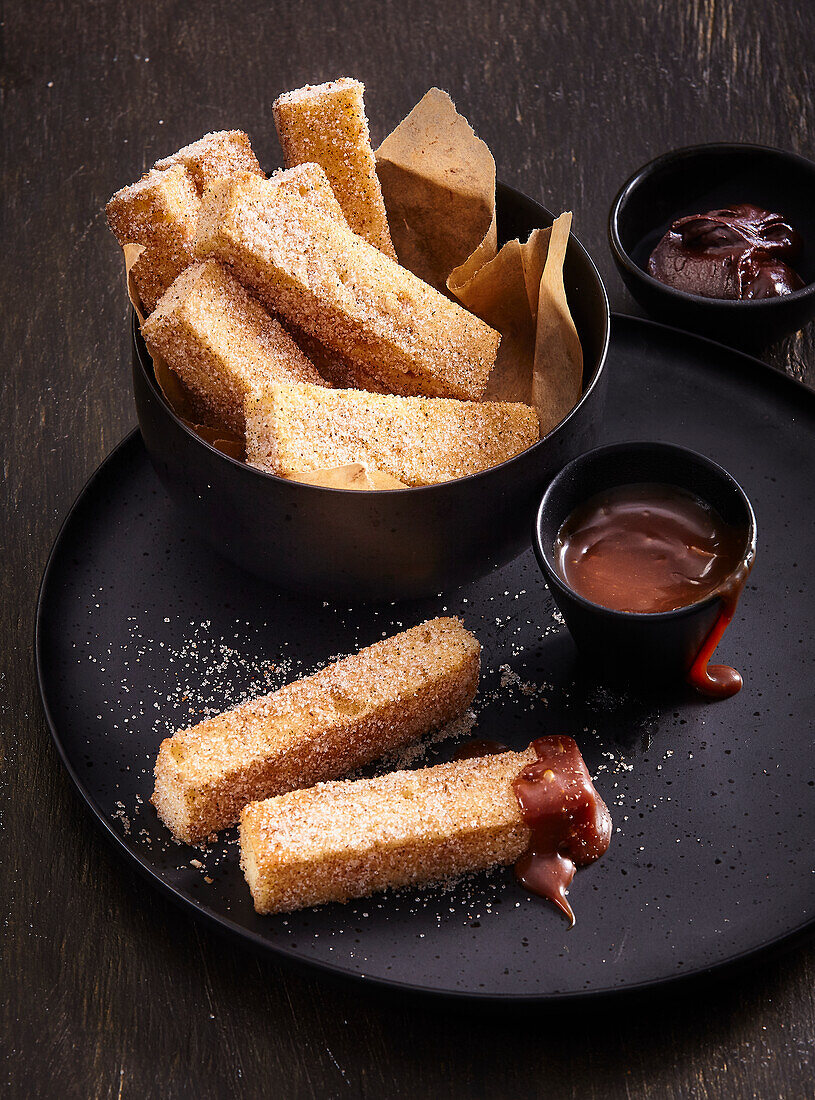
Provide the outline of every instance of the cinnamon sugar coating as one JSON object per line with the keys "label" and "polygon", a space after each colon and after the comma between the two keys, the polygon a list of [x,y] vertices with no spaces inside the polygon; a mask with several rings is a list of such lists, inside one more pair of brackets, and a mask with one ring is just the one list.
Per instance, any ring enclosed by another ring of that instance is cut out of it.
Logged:
{"label": "cinnamon sugar coating", "polygon": [[267,185],[269,196],[298,198],[305,201],[324,215],[337,221],[347,227],[344,213],[322,168],[315,163],[303,163],[288,169],[281,169],[272,174]]}
{"label": "cinnamon sugar coating", "polygon": [[525,765],[535,759],[534,749],[473,758],[419,770],[393,772],[373,779],[328,782],[248,805],[242,812],[240,829],[241,863],[258,913],[267,914],[368,895],[387,888],[445,880],[461,874],[515,861],[527,847],[530,835],[511,784]]}
{"label": "cinnamon sugar coating", "polygon": [[190,266],[178,276],[143,325],[142,330],[148,350],[163,357],[171,368],[200,400],[217,421],[239,432],[244,431],[244,400],[270,381],[310,382],[320,387],[323,380],[292,338],[244,289],[224,267],[213,261]]}
{"label": "cinnamon sugar coating", "polygon": [[474,697],[479,676],[480,644],[455,618],[439,618],[381,641],[306,678],[163,740],[156,762],[153,801],[160,816],[178,839],[194,843],[237,821],[241,809],[250,802],[340,776],[416,739],[462,715]]}
{"label": "cinnamon sugar coating", "polygon": [[362,389],[370,377],[390,392],[478,400],[482,395],[500,343],[500,333],[432,288],[305,199],[246,176],[239,179],[219,180],[205,191],[196,244],[200,257],[213,257],[231,266],[237,278],[270,308],[335,352],[359,375],[351,381]]}
{"label": "cinnamon sugar coating", "polygon": [[525,404],[492,402],[477,403],[438,398],[400,397],[350,390],[328,390],[308,385],[290,385],[275,384],[249,395],[246,402],[247,462],[275,473],[318,470],[357,462],[367,463],[411,486],[434,484],[475,473],[504,461],[539,441],[539,426],[536,411]]}
{"label": "cinnamon sugar coating", "polygon": [[159,161],[135,183],[121,189],[107,203],[106,212],[109,225],[121,245],[136,243],[146,247],[130,271],[144,314],[149,314],[177,276],[195,260],[193,248],[201,203],[200,195],[207,183],[224,176],[248,174],[256,178],[265,178],[250,145],[247,135],[241,131],[224,131],[206,135],[198,141]]}
{"label": "cinnamon sugar coating", "polygon": [[308,85],[280,96],[272,106],[286,168],[306,162],[315,162],[323,168],[352,230],[395,261],[396,257],[390,234],[364,107],[364,86],[360,81],[348,77],[315,86]]}
{"label": "cinnamon sugar coating", "polygon": [[238,130],[207,133],[200,139],[182,148],[175,153],[156,162],[154,167],[159,170],[167,170],[179,164],[185,168],[200,194],[208,183],[217,178],[247,172],[263,178],[264,173],[253,151],[247,133]]}
{"label": "cinnamon sugar coating", "polygon": [[200,205],[199,193],[183,165],[177,164],[165,171],[151,169],[135,183],[116,192],[106,205],[106,214],[109,226],[122,247],[128,243],[176,248],[180,245],[190,245],[194,242]]}

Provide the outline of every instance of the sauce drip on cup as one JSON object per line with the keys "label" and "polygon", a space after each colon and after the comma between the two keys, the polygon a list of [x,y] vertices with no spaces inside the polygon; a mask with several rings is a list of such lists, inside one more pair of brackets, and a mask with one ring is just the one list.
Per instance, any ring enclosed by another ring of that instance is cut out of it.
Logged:
{"label": "sauce drip on cup", "polygon": [[752,564],[752,556],[745,558],[745,530],[727,523],[705,500],[675,485],[656,483],[639,483],[616,486],[593,496],[572,511],[560,528],[555,547],[557,572],[573,591],[596,604],[617,611],[648,615],[678,610],[718,593],[722,603],[721,612],[688,672],[688,680],[697,690],[713,698],[726,698],[741,690],[742,678],[734,668],[707,664],[730,621]]}

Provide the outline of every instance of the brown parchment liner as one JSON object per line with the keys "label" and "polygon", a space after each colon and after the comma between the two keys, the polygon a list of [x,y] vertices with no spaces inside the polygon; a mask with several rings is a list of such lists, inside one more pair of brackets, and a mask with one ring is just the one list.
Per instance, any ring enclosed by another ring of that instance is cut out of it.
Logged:
{"label": "brown parchment liner", "polygon": [[457,111],[447,92],[433,87],[377,149],[377,165],[393,241],[400,262],[440,290],[447,291],[503,335],[501,345],[484,399],[520,401],[536,406],[542,436],[562,420],[579,398],[582,390],[582,350],[566,300],[562,269],[571,223],[571,213],[562,214],[550,229],[534,230],[526,242],[510,241],[498,252],[495,206],[495,162],[488,148]]}
{"label": "brown parchment liner", "polygon": [[406,484],[386,472],[361,462],[357,462],[333,468],[311,471],[286,471],[283,476],[290,480],[319,486],[352,490],[382,490],[407,488]]}
{"label": "brown parchment liner", "polygon": [[[498,251],[495,200],[496,164],[486,144],[477,137],[445,91],[433,87],[376,150],[377,166],[394,246],[400,263],[440,291],[450,295],[501,333],[503,341],[483,399],[524,402],[536,407],[542,436],[556,426],[578,401],[582,388],[582,348],[567,304],[563,279],[563,264],[571,225],[572,213],[561,214],[549,229],[535,229],[526,242],[509,241]],[[239,434],[207,421],[207,412],[161,357],[153,358],[156,381],[175,414],[199,436],[230,457],[245,460],[245,442]],[[361,461],[326,470],[285,473],[284,477],[314,485],[355,490],[408,488],[401,482]],[[145,319],[130,271],[143,246],[130,244],[124,247],[128,294],[141,323]]]}
{"label": "brown parchment liner", "polygon": [[466,120],[458,113],[448,93],[433,87],[384,141],[376,152],[377,168],[392,238],[400,263],[441,292],[455,288],[467,282],[483,264],[494,257],[498,248],[495,212],[495,162],[486,144],[477,137]]}

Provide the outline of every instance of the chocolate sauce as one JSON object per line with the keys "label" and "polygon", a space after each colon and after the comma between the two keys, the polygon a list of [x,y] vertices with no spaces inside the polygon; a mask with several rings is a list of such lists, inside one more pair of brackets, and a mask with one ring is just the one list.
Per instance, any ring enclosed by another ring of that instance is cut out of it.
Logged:
{"label": "chocolate sauce", "polygon": [[726,699],[738,693],[744,684],[739,670],[726,665],[710,665],[709,661],[732,619],[742,590],[755,560],[751,554],[741,562],[739,567],[719,594],[722,602],[721,610],[690,669],[687,678],[689,684],[702,694],[717,700]]}
{"label": "chocolate sauce", "polygon": [[788,263],[798,259],[802,246],[801,235],[778,214],[744,203],[675,220],[649,257],[648,273],[663,283],[689,293],[717,299],[750,300],[786,295],[804,287],[803,281]]}
{"label": "chocolate sauce", "polygon": [[595,789],[576,742],[569,736],[547,736],[532,742],[538,758],[524,768],[513,785],[525,822],[531,831],[530,845],[515,865],[516,876],[528,890],[552,901],[574,924],[575,916],[566,896],[577,867],[590,863],[602,856],[609,847],[612,829],[611,817],[605,804]]}
{"label": "chocolate sauce", "polygon": [[753,562],[752,552],[748,554],[745,529],[727,524],[719,514],[700,498],[676,486],[648,483],[622,485],[596,495],[571,512],[559,531],[555,546],[557,570],[571,589],[593,602],[616,611],[649,614],[666,612],[689,606],[716,592],[721,598],[721,612],[687,675],[690,684],[707,696],[720,699],[737,693],[743,682],[737,670],[721,665],[708,666],[708,662],[732,618],[739,597]]}
{"label": "chocolate sauce", "polygon": [[482,739],[474,739],[460,745],[453,754],[453,760],[462,760],[499,754],[510,750],[508,746],[496,740]]}
{"label": "chocolate sauce", "polygon": [[699,601],[721,586],[736,569],[745,551],[745,531],[726,524],[716,511],[698,497],[678,487],[666,484],[641,483],[619,486],[593,496],[570,514],[559,531],[555,547],[558,571],[572,589],[593,602],[613,610],[642,613],[656,613],[674,610]]}

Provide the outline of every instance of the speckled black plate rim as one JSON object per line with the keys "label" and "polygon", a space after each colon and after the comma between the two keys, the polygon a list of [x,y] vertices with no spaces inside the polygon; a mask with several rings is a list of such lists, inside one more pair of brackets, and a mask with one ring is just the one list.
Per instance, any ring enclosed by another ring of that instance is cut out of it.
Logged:
{"label": "speckled black plate rim", "polygon": [[[123,438],[88,478],[61,524],[45,566],[39,588],[35,617],[34,650],[37,683],[46,723],[60,759],[76,789],[102,831],[134,869],[183,910],[223,935],[240,940],[244,945],[298,969],[318,970],[338,980],[353,982],[373,990],[489,1006],[534,1005],[551,1006],[587,1004],[610,998],[631,997],[668,989],[676,991],[709,978],[733,973],[758,956],[791,949],[815,932],[815,916],[773,939],[724,960],[683,973],[622,986],[563,993],[537,994],[482,994],[475,991],[432,989],[419,985],[365,975],[327,962],[307,959],[290,948],[272,943],[238,923],[220,915],[166,882],[147,861],[131,850],[113,828],[81,780],[66,753],[48,701],[47,682],[42,649],[43,626],[47,611],[49,582],[65,536],[76,512],[107,466],[136,444],[140,431],[136,428]],[[810,402],[815,413],[815,393],[807,386],[754,357],[689,332],[646,319],[612,313],[612,338],[615,327],[641,328],[706,346],[710,353],[737,359],[742,370],[749,369],[769,384],[791,388],[800,402]]]}

